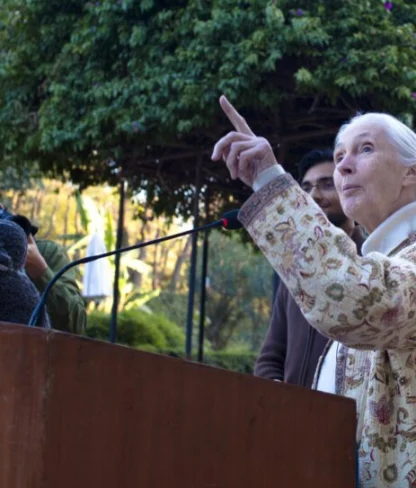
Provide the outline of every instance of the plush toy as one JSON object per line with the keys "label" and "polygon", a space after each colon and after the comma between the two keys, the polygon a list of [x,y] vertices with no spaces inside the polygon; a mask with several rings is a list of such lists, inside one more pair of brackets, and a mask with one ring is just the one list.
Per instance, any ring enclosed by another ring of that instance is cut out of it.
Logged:
{"label": "plush toy", "polygon": [[[24,324],[28,324],[31,315],[40,299],[40,295],[35,286],[30,280],[26,274],[24,269],[27,250],[27,238],[25,232],[21,226],[10,220],[0,218],[0,321],[10,322]],[[38,325],[42,327],[50,327],[49,317],[45,311],[38,321]]]}

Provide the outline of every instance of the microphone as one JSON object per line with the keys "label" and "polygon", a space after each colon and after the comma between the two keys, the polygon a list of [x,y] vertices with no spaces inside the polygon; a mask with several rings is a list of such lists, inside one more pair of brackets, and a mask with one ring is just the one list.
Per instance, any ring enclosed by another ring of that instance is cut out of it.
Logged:
{"label": "microphone", "polygon": [[201,231],[216,228],[224,228],[230,230],[235,230],[243,227],[238,218],[239,209],[234,209],[223,214],[222,218],[218,220],[202,226],[196,227],[186,231],[152,240],[127,247],[92,256],[82,258],[69,263],[56,273],[47,285],[43,293],[39,302],[35,308],[30,318],[28,325],[30,327],[35,327],[40,314],[46,302],[49,291],[57,280],[67,271],[76,265],[83,264],[121,253],[137,249],[153,244],[157,244],[171,239],[180,237]]}
{"label": "microphone", "polygon": [[242,228],[242,224],[241,223],[238,219],[239,209],[233,209],[223,214],[221,220],[223,228],[227,229],[228,230],[236,230]]}

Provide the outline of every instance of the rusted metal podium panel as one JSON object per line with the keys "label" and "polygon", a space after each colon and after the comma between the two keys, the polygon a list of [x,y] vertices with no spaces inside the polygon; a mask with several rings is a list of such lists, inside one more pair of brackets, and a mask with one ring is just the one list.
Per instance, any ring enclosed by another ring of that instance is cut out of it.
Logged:
{"label": "rusted metal podium panel", "polygon": [[355,481],[355,403],[347,399],[256,378],[182,360],[144,352],[57,332],[0,323],[0,487],[9,488],[209,488],[262,488],[318,486],[322,488],[351,488]]}

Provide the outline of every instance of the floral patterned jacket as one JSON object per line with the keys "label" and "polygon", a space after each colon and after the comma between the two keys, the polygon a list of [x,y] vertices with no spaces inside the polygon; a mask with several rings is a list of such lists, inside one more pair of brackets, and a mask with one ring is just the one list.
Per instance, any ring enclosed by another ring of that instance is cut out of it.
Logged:
{"label": "floral patterned jacket", "polygon": [[323,334],[341,343],[337,356],[336,393],[355,399],[357,403],[357,440],[359,444],[360,480],[361,486],[367,488],[398,487],[416,487],[416,238],[412,235],[389,256],[374,252],[362,258],[358,255],[354,244],[343,231],[330,224],[323,212],[289,175],[285,174],[275,179],[252,195],[240,210],[239,219],[288,287],[309,323]]}

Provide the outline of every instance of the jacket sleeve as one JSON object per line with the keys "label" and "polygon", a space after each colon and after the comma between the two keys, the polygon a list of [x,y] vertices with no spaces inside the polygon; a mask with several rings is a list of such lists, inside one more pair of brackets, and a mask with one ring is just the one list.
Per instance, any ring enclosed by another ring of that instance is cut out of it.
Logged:
{"label": "jacket sleeve", "polygon": [[284,368],[286,355],[287,341],[287,322],[286,311],[284,305],[284,294],[285,286],[281,283],[278,288],[273,306],[273,310],[268,330],[254,368],[254,375],[262,378],[284,381]]}
{"label": "jacket sleeve", "polygon": [[[86,315],[85,304],[76,282],[74,269],[70,269],[63,275],[58,280],[51,288],[49,294],[46,304],[53,328],[77,334],[84,334],[86,327]],[[55,242],[46,240],[41,240],[37,242],[39,251],[44,258],[48,267],[40,278],[34,281],[35,286],[42,293],[49,282],[58,271],[70,262],[69,258],[64,248]]]}
{"label": "jacket sleeve", "polygon": [[304,193],[289,174],[280,176],[252,195],[242,208],[239,215],[241,221],[281,278],[300,307],[307,321],[324,335],[356,349],[406,349],[416,347],[416,244],[410,240],[402,250],[392,257],[374,252],[364,257],[358,256],[355,244],[343,231],[330,224],[324,213],[308,195]]}

